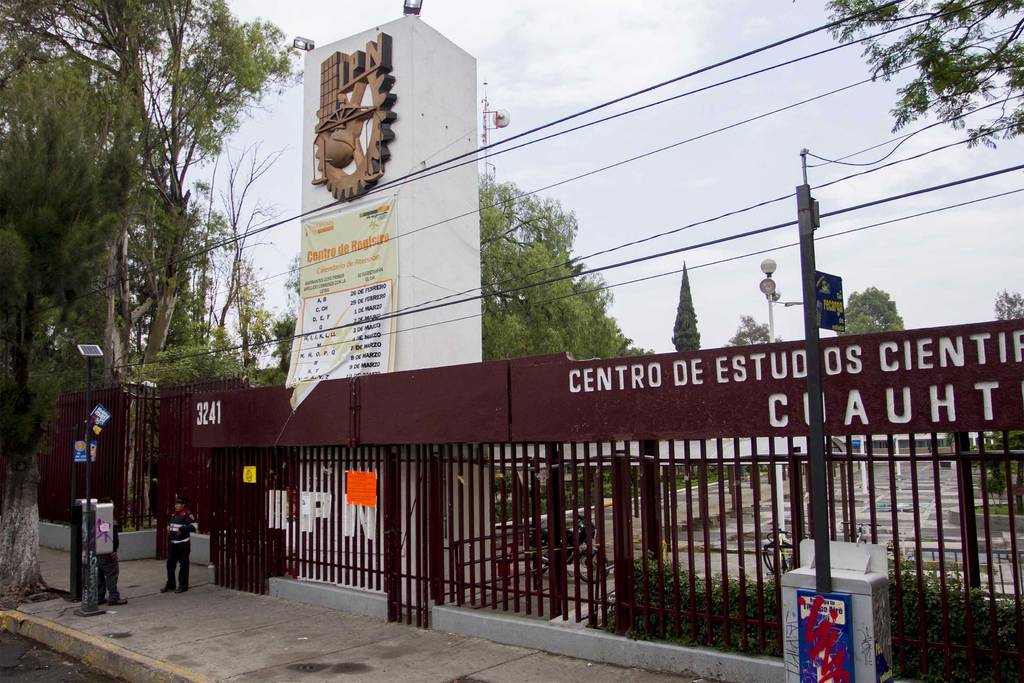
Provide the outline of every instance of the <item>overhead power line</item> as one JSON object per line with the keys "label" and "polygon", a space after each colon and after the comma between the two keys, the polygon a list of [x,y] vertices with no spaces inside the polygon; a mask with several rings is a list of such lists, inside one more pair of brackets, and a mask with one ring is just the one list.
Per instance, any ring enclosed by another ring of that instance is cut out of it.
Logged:
{"label": "overhead power line", "polygon": [[[832,28],[857,18],[880,11],[891,5],[899,4],[900,0],[886,4],[800,33],[680,75],[676,77],[601,103],[467,152],[462,153],[377,185],[360,197],[368,196],[392,190],[397,187],[469,164],[478,163],[477,154],[487,151],[490,158],[510,150],[488,151],[544,130],[619,103],[710,71],[760,53]],[[767,72],[918,25],[953,13],[948,11],[928,18],[918,20],[779,63],[628,110],[588,123],[519,144],[511,149],[517,149],[548,140],[591,126]],[[240,235],[209,246],[200,251],[181,258],[188,260],[253,234],[257,234],[323,211],[346,202],[348,200],[335,200],[284,219],[260,226]]]}
{"label": "overhead power line", "polygon": [[[997,106],[1001,106],[1010,100],[1023,98],[1024,95],[1017,95],[973,109],[958,116],[936,121],[912,132],[840,157],[833,160],[808,151],[808,155],[823,162],[818,164],[809,164],[807,168],[818,168],[833,164],[857,167],[876,166],[892,156],[902,145],[920,133],[942,125],[946,125],[953,121],[959,120],[975,113]],[[896,141],[899,141],[890,151],[883,156],[870,162],[847,162],[846,159],[868,152]],[[1005,126],[991,132],[1006,130],[1010,126]],[[974,136],[966,140],[968,143],[976,139]]]}
{"label": "overhead power line", "polygon": [[[839,237],[875,228],[971,205],[1024,192],[1024,187],[1016,189],[993,194],[940,207],[836,232],[821,235],[815,234],[815,243],[828,239]],[[766,248],[695,265],[685,268],[690,272],[702,268],[775,252],[799,246],[799,241]],[[611,284],[595,286],[591,291],[622,286],[683,273],[683,268],[673,270]]]}
{"label": "overhead power line", "polygon": [[[794,108],[875,81],[869,78],[798,101],[694,136],[659,147],[644,153],[567,178],[534,190],[521,192],[513,196],[513,200],[532,195],[678,147]],[[582,256],[510,279],[501,281],[498,285],[545,271],[574,264],[592,257],[675,233],[685,229],[714,222],[787,199],[792,193],[762,201],[749,206],[665,232],[650,236],[587,255]],[[499,206],[501,201],[490,204],[401,233],[398,238],[407,236]],[[961,119],[1000,103],[996,102],[932,123],[909,134],[904,139],[939,125]],[[260,283],[302,271],[307,268],[322,265],[322,261],[310,264],[304,264],[255,280]],[[415,304],[413,307],[445,300],[473,292],[481,288],[475,287]],[[895,161],[892,165],[971,141],[967,140],[931,150],[917,156]],[[819,187],[823,187],[855,177],[861,174],[854,174]],[[480,246],[485,246],[499,237],[492,237],[482,241]],[[902,69],[910,68],[915,65],[910,65]]]}
{"label": "overhead power line", "polygon": [[[751,205],[641,238],[623,243],[552,265],[499,281],[495,286],[500,286],[559,268],[572,266],[595,256],[602,255],[678,233],[684,230],[708,224],[788,199],[793,196],[791,192],[777,197],[761,201]],[[851,174],[844,177],[815,186],[815,190],[824,188],[906,162],[921,158],[930,154],[970,142],[971,138],[966,138],[903,159],[899,159],[879,167]],[[482,290],[482,287],[475,287],[401,308],[392,312],[392,316],[425,311],[437,307],[431,305]],[[748,119],[753,120],[801,104],[795,103]],[[863,81],[801,101],[802,102],[817,99],[826,95],[852,87]],[[962,118],[987,107],[981,107],[953,118]],[[715,130],[721,130],[733,127],[743,122],[738,122]],[[301,266],[297,269],[291,269],[282,274],[287,274],[308,266]],[[687,140],[697,139],[707,136],[710,132]],[[668,146],[677,146],[679,142]],[[530,193],[521,193],[518,197]]]}
{"label": "overhead power line", "polygon": [[[878,12],[890,6],[899,4],[899,0],[837,20],[804,31],[641,89],[570,114],[509,137],[435,163],[379,185],[362,196],[383,192],[416,179],[459,167],[453,163],[469,157],[474,157],[469,163],[475,163],[477,154],[619,103],[783,45],[835,27],[852,20]],[[775,69],[921,24],[952,12],[946,12],[912,22],[761,69],[614,115],[593,123],[569,129],[517,146],[517,148],[549,139],[618,117]],[[217,249],[341,204],[348,200],[338,200],[252,229],[181,256],[159,267],[164,268],[197,258]],[[117,283],[109,283],[82,295],[87,296],[109,289]]]}
{"label": "overhead power line", "polygon": [[[511,199],[516,200],[567,184],[588,177],[706,138],[827,97],[874,81],[868,78],[766,112],[696,135],[661,146],[643,153],[566,178],[533,190],[517,193]],[[477,207],[469,211],[409,230],[396,236],[396,238],[406,237],[456,220],[477,214],[488,209],[499,207],[503,202],[495,202],[488,205]],[[312,264],[303,264],[258,280],[262,282],[298,272],[310,267],[322,265],[322,261]],[[761,203],[702,222],[709,222],[754,209],[776,200]],[[481,241],[482,247],[499,238],[489,238]],[[791,195],[786,194],[781,200]]]}
{"label": "overhead power line", "polygon": [[[567,129],[502,150],[489,155],[493,156],[550,139],[669,102],[770,71],[879,37],[906,29],[953,13],[953,11],[947,11],[873,34],[766,67],[689,91],[666,98]],[[488,145],[477,148],[474,152],[468,152],[434,164],[379,185],[362,196],[366,196],[389,190],[413,180],[423,179],[471,163],[477,163],[476,158],[443,168],[452,162],[488,149],[511,142],[522,137],[592,111],[603,108],[609,103],[605,103],[593,107],[580,113],[574,114]],[[295,215],[253,228],[240,234],[206,246],[199,250],[179,257],[170,263],[162,266],[173,265],[199,257],[235,242],[241,241],[250,236],[264,232],[343,203],[340,199]],[[681,76],[674,80],[665,82],[609,102],[613,104],[637,95],[712,69],[730,62],[726,61]],[[613,168],[618,164],[611,165],[533,191],[539,192]],[[399,238],[473,214],[476,210],[450,218],[398,235]],[[117,285],[117,282],[109,282],[82,296],[93,295]],[[671,145],[651,152],[651,154],[663,151],[679,145]],[[265,281],[295,271],[291,270],[259,281]],[[630,162],[650,155],[646,154],[626,160],[622,163]],[[798,35],[802,36],[822,30],[820,27]],[[867,79],[847,87],[851,87],[875,80]],[[841,88],[823,95],[826,96],[847,89]],[[881,10],[883,6],[865,12],[869,13]],[[858,15],[839,21],[839,23],[849,21]],[[991,40],[1001,34],[997,33],[985,40]],[[913,63],[900,69],[898,71],[913,67]],[[792,37],[782,42],[790,42],[796,38]],[[786,109],[783,109],[765,114],[770,115]],[[812,98],[796,105],[802,104],[817,98]],[[683,144],[694,140],[687,140],[678,144]],[[721,132],[727,128],[713,132]],[[744,121],[737,125],[750,122]],[[768,49],[776,44],[763,49]]]}
{"label": "overhead power line", "polygon": [[[1024,187],[985,196],[861,226],[836,232],[816,236],[814,241],[818,242],[916,218],[940,213],[1024,192]],[[684,270],[680,268],[615,283],[605,283],[547,299],[529,303],[528,306],[539,306],[596,291],[606,290],[680,274]],[[765,248],[694,265],[688,266],[687,270],[691,271],[775,252],[799,246],[799,241]],[[481,317],[483,313],[475,313],[416,326],[382,333],[384,337]],[[257,348],[282,341],[289,341],[293,338],[282,338],[253,344]],[[212,355],[240,350],[240,346],[227,349],[203,352],[204,355]],[[149,365],[176,362],[184,358],[170,358],[166,360],[145,364]],[[47,373],[55,378],[59,373]]]}
{"label": "overhead power line", "polygon": [[[956,203],[861,226],[815,237],[816,243],[826,239],[844,236],[875,228],[984,202],[1024,192],[1024,187]],[[534,302],[529,302],[528,307],[541,306],[558,301],[583,295],[589,293],[621,287],[679,274],[683,272],[681,268],[614,283],[605,283]],[[799,241],[736,255],[686,267],[689,272],[703,268],[714,266],[799,246]],[[394,330],[382,334],[391,335],[481,317],[483,312],[425,324],[402,330]],[[347,342],[329,342],[328,346]]]}
{"label": "overhead power line", "polygon": [[[521,291],[587,275],[615,269],[685,252],[725,243],[798,225],[798,221],[794,220],[762,227],[702,242],[583,270],[578,273],[564,275],[495,292],[494,296],[505,296]],[[821,218],[836,216],[974,182],[1024,169],[1024,163],[1000,169],[886,197],[820,214]],[[316,334],[340,330],[372,322],[381,321],[480,300],[485,295],[479,294],[452,301],[438,304],[427,307],[375,316],[317,331]],[[190,358],[212,355],[242,349],[242,344],[222,349],[198,352],[175,357],[165,362],[176,362]],[[268,340],[258,345],[264,346],[298,339],[313,333],[301,333]],[[120,368],[159,364],[161,361],[146,362],[140,361],[114,366]]]}
{"label": "overhead power line", "polygon": [[[693,228],[709,224],[759,208],[783,201],[792,197],[794,193],[790,192],[783,195],[768,199],[712,217],[693,222],[641,238],[614,245],[591,253],[576,257],[499,281],[495,286],[500,286],[557,269],[571,267],[594,257],[603,255],[675,234]],[[827,187],[913,160],[969,142],[969,138],[957,142],[946,144],[906,158],[893,161],[883,166],[859,172],[813,187],[815,190]],[[449,294],[406,307],[395,312],[425,310],[425,306],[481,290],[480,286]]]}

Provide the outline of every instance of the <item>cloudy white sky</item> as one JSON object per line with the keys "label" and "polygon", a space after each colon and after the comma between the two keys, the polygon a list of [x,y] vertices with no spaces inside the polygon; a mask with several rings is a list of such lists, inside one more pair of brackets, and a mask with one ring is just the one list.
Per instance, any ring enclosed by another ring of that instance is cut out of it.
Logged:
{"label": "cloudy white sky", "polygon": [[[511,111],[512,124],[495,139],[826,22],[823,0],[726,0],[687,2],[586,0],[490,2],[463,0],[425,0],[422,18],[477,58],[479,82],[487,81],[491,105]],[[575,253],[582,255],[785,194],[799,184],[801,147],[831,159],[890,139],[896,84],[877,81],[542,193],[574,211],[580,224]],[[892,293],[908,328],[991,320],[997,290],[1022,290],[1020,215],[1022,194],[818,242],[818,269],[842,275],[846,294],[874,285]],[[530,190],[867,78],[859,48],[852,47],[493,158],[498,178]],[[766,322],[768,306],[758,290],[760,256],[699,268],[700,264],[796,241],[795,228],[606,272],[610,284],[674,270],[687,261],[704,348],[724,345],[744,313]],[[823,212],[1020,163],[1022,144],[1004,141],[996,150],[959,147],[814,192]],[[300,35],[324,44],[400,17],[402,1],[234,0],[231,8],[243,19],[263,18],[278,24],[289,38]],[[293,87],[267,100],[229,143],[236,150],[257,141],[284,154],[258,190],[284,217],[298,214],[300,201],[301,87]],[[626,335],[643,347],[669,352],[680,277],[671,276],[615,288],[612,311]],[[1024,186],[1020,172],[824,221],[819,236]],[[790,200],[587,261],[592,266],[674,248],[795,218],[795,200]],[[830,36],[820,34],[643,96],[602,113],[617,111],[834,45]],[[297,221],[268,232],[253,253],[264,276],[282,272],[298,249],[299,225]],[[784,300],[799,300],[799,256],[792,247],[773,254],[779,265],[776,276]],[[891,158],[907,157],[962,138],[964,133],[938,126],[911,139]],[[788,340],[803,338],[799,308],[776,308],[776,334]],[[812,187],[861,169],[830,166],[810,170]],[[284,307],[284,277],[266,281],[270,303]],[[855,159],[868,162],[887,152],[887,148]]]}

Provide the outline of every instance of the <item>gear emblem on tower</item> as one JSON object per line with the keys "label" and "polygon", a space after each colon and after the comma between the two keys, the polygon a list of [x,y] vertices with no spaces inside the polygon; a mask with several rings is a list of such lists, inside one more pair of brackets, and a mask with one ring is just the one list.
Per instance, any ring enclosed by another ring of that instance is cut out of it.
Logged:
{"label": "gear emblem on tower", "polygon": [[398,116],[392,110],[397,98],[391,91],[396,79],[392,75],[392,38],[381,32],[375,41],[368,42],[364,51],[349,53],[336,52],[321,63],[320,107],[317,111],[318,122],[315,128],[313,185],[323,185],[337,200],[349,200],[364,194],[383,177],[386,163],[390,157],[388,145],[394,136],[391,126]]}

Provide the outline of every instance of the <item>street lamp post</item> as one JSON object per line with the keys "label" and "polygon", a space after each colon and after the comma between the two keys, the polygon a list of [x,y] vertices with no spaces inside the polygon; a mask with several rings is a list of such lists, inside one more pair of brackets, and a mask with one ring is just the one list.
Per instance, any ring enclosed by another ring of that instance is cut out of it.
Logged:
{"label": "street lamp post", "polygon": [[[773,306],[781,299],[781,294],[778,290],[776,283],[771,277],[777,268],[776,262],[769,258],[762,261],[760,270],[767,276],[759,283],[759,289],[766,297],[768,304],[769,336],[769,343],[774,343],[775,339]],[[780,534],[785,524],[784,509],[784,478],[783,471],[784,465],[778,463],[775,468],[777,499],[776,534]]]}
{"label": "street lamp post", "polygon": [[91,466],[92,454],[90,432],[89,434],[91,395],[91,367],[92,359],[103,355],[100,346],[92,344],[78,344],[78,350],[86,359],[86,385],[85,394],[86,398],[85,437],[85,501],[83,517],[83,526],[86,538],[86,573],[82,596],[81,607],[74,612],[81,616],[93,616],[105,613],[97,607],[97,567],[95,539],[95,510],[92,504],[91,493]]}

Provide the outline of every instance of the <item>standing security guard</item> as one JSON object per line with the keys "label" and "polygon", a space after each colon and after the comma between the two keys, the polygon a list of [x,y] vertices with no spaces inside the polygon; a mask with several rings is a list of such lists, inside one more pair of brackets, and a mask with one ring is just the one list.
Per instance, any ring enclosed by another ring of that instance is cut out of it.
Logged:
{"label": "standing security guard", "polygon": [[[182,593],[188,590],[190,545],[190,534],[196,531],[195,522],[191,514],[186,507],[188,500],[180,496],[176,496],[175,500],[174,511],[168,524],[168,557],[166,565],[167,571],[167,582],[160,592],[169,592]],[[177,587],[175,587],[175,564],[179,564]]]}

